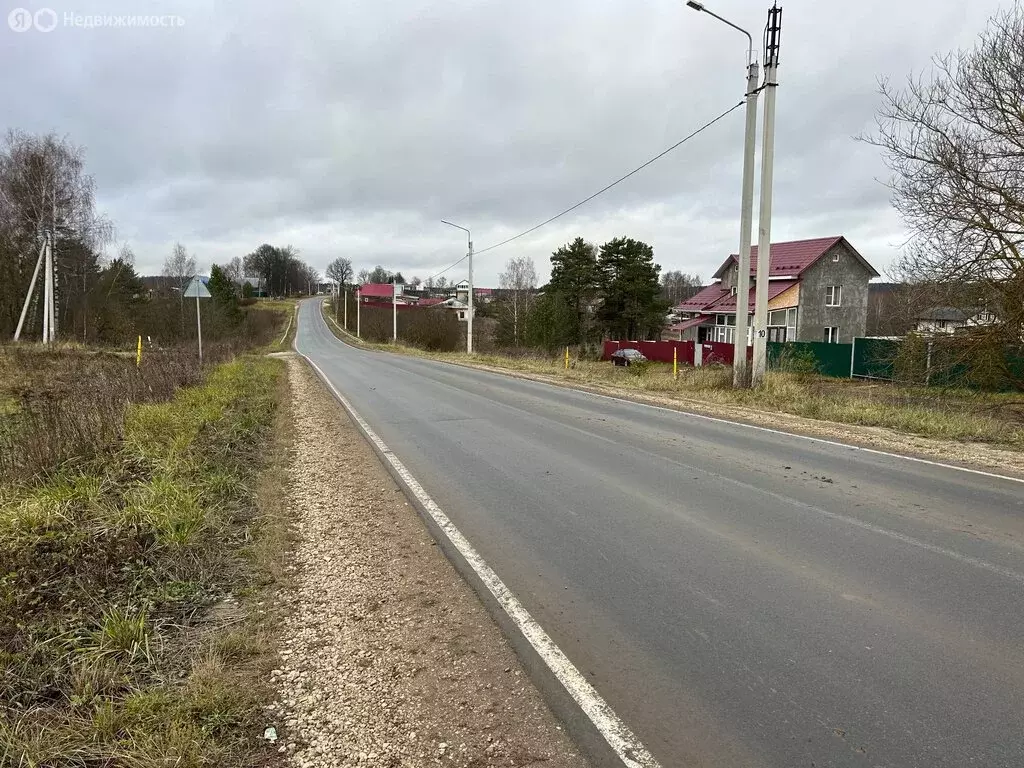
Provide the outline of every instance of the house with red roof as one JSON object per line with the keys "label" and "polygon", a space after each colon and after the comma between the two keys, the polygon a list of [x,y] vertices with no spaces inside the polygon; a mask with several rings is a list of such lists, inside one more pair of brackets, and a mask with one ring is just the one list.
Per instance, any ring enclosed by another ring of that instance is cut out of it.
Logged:
{"label": "house with red roof", "polygon": [[[866,332],[869,280],[880,275],[843,236],[773,243],[770,250],[768,341],[811,341],[835,343],[849,343]],[[674,308],[675,322],[666,329],[664,336],[668,339],[734,343],[738,300],[737,291],[738,255],[730,255],[714,275],[716,282]],[[757,246],[752,246],[750,289],[745,303],[751,324],[755,306],[755,281],[757,270]]]}

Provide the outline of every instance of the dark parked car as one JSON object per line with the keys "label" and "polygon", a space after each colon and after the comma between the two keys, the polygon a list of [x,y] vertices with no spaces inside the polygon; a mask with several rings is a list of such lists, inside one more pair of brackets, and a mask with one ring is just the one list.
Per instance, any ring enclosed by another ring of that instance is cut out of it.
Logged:
{"label": "dark parked car", "polygon": [[612,363],[616,366],[629,366],[635,363],[647,362],[647,358],[640,352],[634,349],[620,349],[611,354]]}

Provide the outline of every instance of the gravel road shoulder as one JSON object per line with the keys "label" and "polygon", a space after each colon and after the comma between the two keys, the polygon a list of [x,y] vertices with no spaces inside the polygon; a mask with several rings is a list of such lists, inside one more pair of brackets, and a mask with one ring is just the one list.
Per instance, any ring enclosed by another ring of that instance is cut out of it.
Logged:
{"label": "gravel road shoulder", "polygon": [[293,766],[564,766],[571,768],[586,766],[477,597],[455,571],[361,434],[303,361],[295,355],[287,360],[295,417],[295,438],[289,491],[297,541],[290,566],[294,584],[282,597],[288,604],[281,634],[280,666],[272,672],[280,697],[270,711],[277,728],[279,748]]}

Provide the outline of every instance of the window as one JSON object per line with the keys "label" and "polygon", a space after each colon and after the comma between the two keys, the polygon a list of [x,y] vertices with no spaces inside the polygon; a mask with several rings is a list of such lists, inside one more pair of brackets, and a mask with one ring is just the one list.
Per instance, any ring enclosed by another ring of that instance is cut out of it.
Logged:
{"label": "window", "polygon": [[827,286],[826,291],[826,306],[833,307],[837,307],[841,306],[841,299],[842,293],[841,286]]}
{"label": "window", "polygon": [[833,255],[832,262],[837,264],[840,260],[840,255],[841,254],[837,253]]}
{"label": "window", "polygon": [[839,343],[839,327],[824,327],[824,343]]}

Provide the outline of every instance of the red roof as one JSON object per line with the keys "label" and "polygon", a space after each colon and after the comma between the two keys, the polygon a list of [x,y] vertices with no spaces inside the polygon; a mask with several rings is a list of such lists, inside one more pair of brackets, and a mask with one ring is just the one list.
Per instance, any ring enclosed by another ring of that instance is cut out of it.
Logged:
{"label": "red roof", "polygon": [[381,297],[392,298],[394,289],[393,284],[372,284],[368,283],[361,286],[360,291],[360,295],[365,298],[368,297]]}
{"label": "red roof", "polygon": [[[728,313],[735,313],[737,308],[736,297],[732,295],[731,291],[727,291],[727,296],[710,306],[705,308],[705,311],[710,311]],[[782,293],[800,282],[799,280],[778,280],[769,282],[769,301],[773,300]],[[748,295],[748,312],[753,312],[755,308],[755,287],[751,286]]]}
{"label": "red roof", "polygon": [[713,321],[714,317],[711,315],[701,315],[696,318],[689,319],[676,324],[671,325],[670,329],[674,331],[681,331],[686,330],[692,327],[704,324]]}
{"label": "red roof", "polygon": [[419,300],[418,306],[432,306],[443,303],[447,300],[439,298],[424,298]]}
{"label": "red roof", "polygon": [[722,288],[720,284],[716,284],[704,288],[698,293],[676,306],[676,309],[682,311],[700,311],[711,304],[719,300],[730,293],[729,289]]}
{"label": "red roof", "polygon": [[[838,243],[845,240],[841,235],[823,238],[773,243],[771,244],[769,277],[791,276],[796,277],[816,262],[831,248]],[[874,276],[878,276],[877,271],[847,242],[845,242],[850,251]],[[728,267],[739,258],[734,254],[728,258],[713,276],[720,279]],[[758,248],[755,244],[751,249],[751,275],[756,274]]]}
{"label": "red roof", "polygon": [[[737,302],[730,289],[723,288],[719,283],[708,287],[689,299],[676,306],[676,311],[687,311],[736,313]],[[769,301],[774,299],[793,286],[799,284],[800,280],[774,280],[769,283]],[[750,313],[754,311],[756,287],[752,285],[749,290],[749,298],[748,305]]]}

